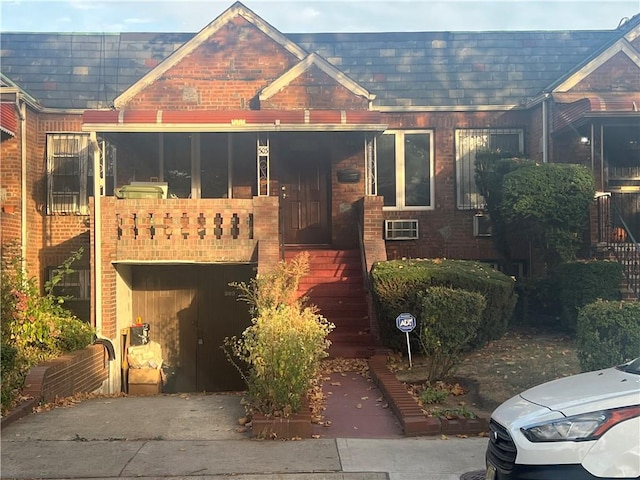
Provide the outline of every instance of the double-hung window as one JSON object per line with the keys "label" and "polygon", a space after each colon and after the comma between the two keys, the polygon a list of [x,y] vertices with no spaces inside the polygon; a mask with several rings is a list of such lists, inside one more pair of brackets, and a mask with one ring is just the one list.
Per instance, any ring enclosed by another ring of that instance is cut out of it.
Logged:
{"label": "double-hung window", "polygon": [[433,157],[433,139],[431,131],[423,130],[390,130],[377,138],[376,147],[377,171],[377,193],[384,198],[384,209],[409,210],[423,210],[433,208],[433,176],[434,172]]}
{"label": "double-hung window", "polygon": [[92,186],[88,185],[89,167],[89,136],[85,134],[67,133],[63,134],[48,134],[47,139],[47,176],[48,196],[47,213],[52,214],[88,214],[88,190]]}
{"label": "double-hung window", "polygon": [[482,209],[485,203],[483,198],[478,192],[475,181],[475,171],[476,153],[483,151],[501,151],[507,155],[520,154],[524,151],[523,129],[457,129],[455,136],[456,158],[456,187],[457,209]]}

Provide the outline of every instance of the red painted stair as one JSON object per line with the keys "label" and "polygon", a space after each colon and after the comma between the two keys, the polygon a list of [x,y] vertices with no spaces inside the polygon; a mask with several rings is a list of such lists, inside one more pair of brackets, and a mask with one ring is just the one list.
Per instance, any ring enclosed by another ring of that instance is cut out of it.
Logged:
{"label": "red painted stair", "polygon": [[302,251],[307,251],[309,255],[309,273],[300,280],[299,295],[307,297],[307,303],[316,305],[324,317],[336,326],[329,338],[332,342],[329,352],[331,357],[357,358],[370,357],[376,350],[374,337],[371,335],[366,293],[361,265],[360,252],[356,250],[338,250],[326,248],[291,249],[287,248],[284,259],[289,260]]}

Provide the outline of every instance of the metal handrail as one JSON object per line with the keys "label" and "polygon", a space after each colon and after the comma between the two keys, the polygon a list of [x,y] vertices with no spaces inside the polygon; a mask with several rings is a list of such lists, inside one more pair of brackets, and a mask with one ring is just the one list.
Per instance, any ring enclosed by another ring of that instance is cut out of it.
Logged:
{"label": "metal handrail", "polygon": [[636,299],[640,300],[640,245],[633,236],[630,229],[624,220],[615,202],[611,198],[610,205],[615,223],[612,223],[612,232],[616,232],[620,228],[624,230],[624,235],[615,235],[615,238],[609,238],[607,243],[609,250],[613,253],[615,258],[623,267],[623,272],[629,288],[633,293]]}

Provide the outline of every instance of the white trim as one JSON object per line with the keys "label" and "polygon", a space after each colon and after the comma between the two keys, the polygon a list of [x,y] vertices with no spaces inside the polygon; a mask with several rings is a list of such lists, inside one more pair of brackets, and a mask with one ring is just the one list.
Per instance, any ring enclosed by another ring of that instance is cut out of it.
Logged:
{"label": "white trim", "polygon": [[194,124],[188,123],[171,124],[141,123],[118,123],[112,124],[102,123],[96,124],[86,123],[81,126],[83,132],[137,132],[179,132],[237,132],[276,131],[369,131],[380,132],[386,129],[388,125],[378,124],[303,124],[276,124],[272,123],[260,124],[248,124],[242,125],[198,123]]}
{"label": "white trim", "polygon": [[635,64],[640,68],[640,56],[636,50],[623,37],[568,78],[553,90],[553,92],[566,92],[574,88],[577,84],[603,65],[618,53],[623,52]]}
{"label": "white trim", "polygon": [[317,67],[331,78],[356,95],[361,96],[372,102],[377,97],[315,53],[311,53],[303,60],[298,63],[261,91],[259,95],[259,101],[265,101],[281,91],[295,79],[308,70],[313,66]]}
{"label": "white trim", "polygon": [[638,24],[632,29],[624,35],[624,37],[629,43],[633,42],[636,38],[640,37],[640,24]]}
{"label": "white trim", "polygon": [[150,71],[114,100],[114,107],[119,108],[125,105],[135,96],[162,76],[166,72],[203,44],[212,35],[238,16],[242,17],[297,58],[302,60],[308,53],[294,43],[252,11],[239,2],[236,2],[197,34],[190,40],[180,47]]}
{"label": "white trim", "polygon": [[[414,130],[400,129],[386,130],[382,135],[393,135],[395,144],[395,161],[396,183],[395,187],[396,195],[396,206],[383,206],[383,211],[426,211],[435,209],[435,176],[434,141],[435,135],[433,129],[418,129]],[[404,187],[405,183],[405,135],[411,135],[414,134],[429,134],[429,189],[430,197],[428,206],[420,206],[406,205],[405,191]],[[380,170],[379,165],[377,167],[378,173]],[[376,160],[379,161],[379,155]],[[378,189],[378,195],[381,195]]]}

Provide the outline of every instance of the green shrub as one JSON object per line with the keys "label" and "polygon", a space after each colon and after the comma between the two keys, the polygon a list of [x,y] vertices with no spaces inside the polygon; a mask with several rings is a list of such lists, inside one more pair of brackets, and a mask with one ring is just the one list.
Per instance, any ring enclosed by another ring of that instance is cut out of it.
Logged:
{"label": "green shrub", "polygon": [[614,366],[635,358],[640,357],[640,302],[622,302],[598,300],[583,307],[579,313],[577,323],[577,334],[576,343],[578,357],[582,371],[589,371]]}
{"label": "green shrub", "polygon": [[94,336],[93,328],[77,318],[64,308],[64,299],[52,294],[53,288],[64,276],[72,271],[71,264],[81,256],[82,251],[75,252],[60,266],[52,281],[45,286],[46,294],[41,295],[36,283],[21,267],[20,255],[11,255],[12,246],[3,246],[3,259],[14,258],[11,262],[3,260],[1,274],[0,303],[0,326],[2,338],[2,380],[1,395],[3,412],[12,408],[19,395],[26,375],[32,366],[68,352],[84,348],[90,344]]}
{"label": "green shrub", "polygon": [[300,309],[289,305],[281,305],[262,310],[258,317],[253,320],[253,324],[244,331],[241,338],[235,341],[233,348],[234,355],[250,366],[245,376],[252,406],[261,413],[287,415],[300,410],[306,395],[318,375],[320,360],[326,356],[326,350],[329,345],[327,336],[331,329],[330,324],[311,307]]}
{"label": "green shrub", "polygon": [[239,370],[247,384],[249,398],[253,409],[259,413],[287,416],[300,410],[307,393],[317,379],[321,360],[326,357],[330,343],[327,336],[334,327],[317,311],[316,306],[304,306],[304,301],[296,298],[299,280],[308,270],[308,255],[301,254],[289,263],[281,262],[274,272],[252,280],[250,284],[234,284],[241,292],[240,299],[250,304],[254,317],[251,325],[242,334],[240,338],[232,337],[225,340],[226,351],[229,359]]}
{"label": "green shrub", "polygon": [[575,259],[578,251],[583,242],[583,233],[588,223],[589,206],[592,205],[595,188],[593,175],[589,169],[581,165],[545,163],[524,165],[504,175],[499,209],[502,217],[509,228],[522,234],[542,250],[547,265],[554,266],[561,262]]}
{"label": "green shrub", "polygon": [[445,286],[479,293],[485,297],[486,305],[477,334],[470,342],[473,347],[481,346],[488,341],[500,338],[505,332],[512,317],[516,302],[515,281],[510,277],[497,271],[486,264],[472,261],[439,259],[427,260],[397,260],[375,263],[371,272],[372,291],[380,335],[385,345],[396,350],[401,350],[406,342],[403,334],[396,328],[395,320],[398,315],[405,312],[415,314],[420,306],[419,293],[425,291],[432,286]]}
{"label": "green shrub", "polygon": [[518,280],[516,284],[516,291],[518,299],[514,315],[514,323],[521,325],[548,328],[557,328],[559,324],[562,308],[559,297],[559,290],[556,277],[548,275],[540,277],[526,277]]}
{"label": "green shrub", "polygon": [[441,388],[433,387],[429,385],[421,392],[420,397],[423,404],[427,404],[442,403],[448,398],[449,392]]}
{"label": "green shrub", "polygon": [[558,289],[559,300],[561,307],[560,327],[570,331],[575,331],[578,313],[580,308],[599,299],[616,301],[621,299],[620,286],[620,281],[623,275],[621,263],[609,261],[589,260],[591,261],[579,261],[567,262],[559,265],[554,272]]}
{"label": "green shrub", "polygon": [[484,297],[478,293],[437,286],[428,288],[420,297],[421,301],[420,308],[418,312],[419,324],[419,341],[421,352],[425,357],[427,365],[427,381],[440,380],[450,373],[460,360],[462,351],[476,335],[486,303]]}

